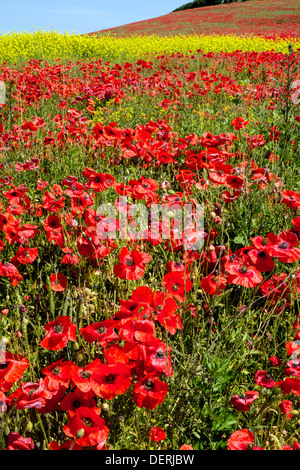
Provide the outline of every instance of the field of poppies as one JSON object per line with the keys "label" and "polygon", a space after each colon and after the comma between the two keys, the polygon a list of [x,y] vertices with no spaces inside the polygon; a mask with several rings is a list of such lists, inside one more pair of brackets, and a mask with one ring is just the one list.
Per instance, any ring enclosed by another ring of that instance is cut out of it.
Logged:
{"label": "field of poppies", "polygon": [[[28,36],[17,35],[16,61],[2,57],[0,76],[5,94],[0,110],[0,450],[249,450],[299,450],[300,378],[300,174],[300,103],[299,42],[295,39],[243,38],[245,48],[236,50],[237,36],[223,37],[228,50],[198,49],[183,51],[185,38],[179,37],[173,52],[141,52],[138,58],[130,45],[126,56],[118,57],[107,49],[101,58],[85,51],[85,56],[39,58],[42,34],[37,32],[36,51],[28,59]],[[190,210],[188,218],[182,219],[185,208]],[[130,44],[140,44],[138,35]],[[157,218],[150,217],[157,208]]]}

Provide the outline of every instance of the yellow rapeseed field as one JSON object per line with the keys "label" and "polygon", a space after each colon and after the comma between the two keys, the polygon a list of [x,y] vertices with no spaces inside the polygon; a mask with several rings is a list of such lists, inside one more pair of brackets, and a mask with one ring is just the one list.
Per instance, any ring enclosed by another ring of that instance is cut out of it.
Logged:
{"label": "yellow rapeseed field", "polygon": [[300,39],[285,39],[279,38],[272,40],[256,36],[214,35],[182,35],[161,37],[156,35],[146,36],[134,35],[129,37],[117,38],[111,35],[98,37],[94,36],[70,34],[66,33],[61,34],[54,31],[45,31],[39,30],[31,33],[25,32],[13,32],[5,34],[0,34],[0,62],[17,63],[33,58],[45,60],[66,59],[79,59],[102,58],[108,60],[132,60],[153,54],[169,54],[179,52],[184,53],[195,52],[199,49],[204,52],[218,52],[222,51],[233,52],[237,50],[262,52],[270,50],[287,53],[289,43],[293,44],[294,51],[300,47]]}

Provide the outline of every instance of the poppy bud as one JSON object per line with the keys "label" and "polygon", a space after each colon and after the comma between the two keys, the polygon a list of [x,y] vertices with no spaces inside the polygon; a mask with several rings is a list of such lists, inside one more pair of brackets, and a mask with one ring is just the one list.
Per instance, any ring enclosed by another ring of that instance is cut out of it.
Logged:
{"label": "poppy bud", "polygon": [[107,412],[109,411],[109,407],[108,403],[103,403],[101,407],[101,408],[103,412]]}
{"label": "poppy bud", "polygon": [[29,434],[32,430],[33,428],[33,424],[30,420],[27,424],[25,431],[25,432],[29,432]]}
{"label": "poppy bud", "polygon": [[8,436],[10,434],[10,430],[8,426],[5,426],[4,431],[5,436]]}
{"label": "poppy bud", "polygon": [[76,434],[76,439],[79,439],[83,437],[84,435],[84,429],[82,428],[78,430]]}
{"label": "poppy bud", "polygon": [[80,348],[79,344],[76,340],[76,342],[74,342],[74,349],[77,350]]}

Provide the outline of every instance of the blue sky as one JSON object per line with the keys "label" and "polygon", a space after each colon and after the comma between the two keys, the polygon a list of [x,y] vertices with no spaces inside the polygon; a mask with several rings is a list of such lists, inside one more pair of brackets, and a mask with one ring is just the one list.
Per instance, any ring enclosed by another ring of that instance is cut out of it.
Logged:
{"label": "blue sky", "polygon": [[20,0],[14,1],[4,0],[0,0],[0,34],[16,31],[20,32],[24,31],[31,32],[40,28],[44,30],[56,30],[60,33],[66,32],[69,33],[82,34],[92,32],[103,29],[107,29],[126,24],[145,20],[168,14],[176,8],[186,3],[189,0],[92,0],[54,0],[50,1],[44,0]]}

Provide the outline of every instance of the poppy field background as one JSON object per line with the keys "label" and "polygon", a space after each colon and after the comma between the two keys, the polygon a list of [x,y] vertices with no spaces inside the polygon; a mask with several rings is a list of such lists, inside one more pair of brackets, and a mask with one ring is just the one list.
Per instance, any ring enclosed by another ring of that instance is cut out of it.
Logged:
{"label": "poppy field background", "polygon": [[[147,450],[152,449],[237,450],[300,450],[299,420],[300,406],[300,320],[299,299],[300,277],[300,176],[299,163],[300,111],[299,36],[266,37],[225,35],[215,40],[209,36],[174,36],[171,40],[151,35],[141,48],[142,37],[130,37],[121,56],[118,39],[102,38],[94,55],[96,37],[80,38],[82,49],[74,36],[40,33],[11,35],[11,46],[1,58],[0,79],[6,85],[6,101],[0,107],[0,444],[1,450]],[[142,237],[111,237],[112,227],[138,227],[134,206],[138,204],[148,209],[154,204],[169,208],[170,225],[167,237],[162,236],[166,228],[161,220]],[[172,207],[186,203],[204,206],[204,230],[200,234],[191,224],[186,234],[191,245],[200,238],[205,241],[202,250],[189,249],[177,235],[180,221]],[[111,204],[118,214],[115,221],[98,208]],[[60,44],[65,44],[63,58],[57,53]],[[29,48],[35,38],[35,51]],[[68,42],[72,51],[68,60]],[[7,34],[0,37],[5,44]]]}

